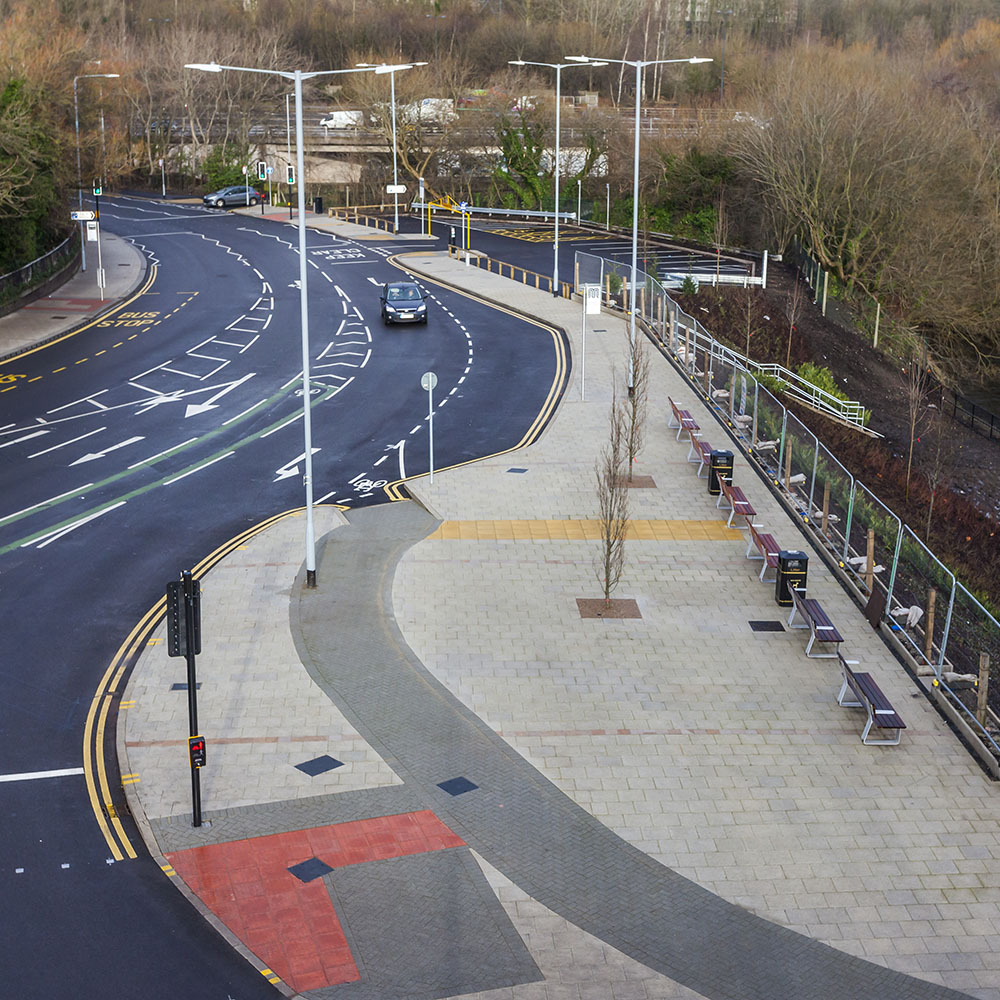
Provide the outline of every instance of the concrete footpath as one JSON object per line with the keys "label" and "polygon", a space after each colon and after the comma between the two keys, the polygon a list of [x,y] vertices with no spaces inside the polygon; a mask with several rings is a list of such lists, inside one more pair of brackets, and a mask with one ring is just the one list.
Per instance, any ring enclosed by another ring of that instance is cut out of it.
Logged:
{"label": "concrete footpath", "polygon": [[[614,373],[625,370],[625,326],[610,314],[590,319],[585,400],[580,399],[580,306],[461,264],[440,253],[401,245],[402,261],[429,284],[448,283],[566,330],[574,362],[570,384],[552,421],[530,447],[407,483],[414,500],[352,511],[318,508],[319,587],[304,588],[301,516],[281,518],[225,556],[202,580],[204,651],[199,660],[199,715],[209,754],[201,776],[205,826],[191,827],[184,661],[167,657],[162,626],[141,654],[123,699],[117,740],[126,793],[153,854],[206,916],[283,992],[318,998],[480,998],[484,1000],[691,998],[1000,998],[1000,796],[810,549],[809,586],[846,639],[844,652],[872,674],[908,724],[899,746],[877,748],[860,743],[863,713],[839,706],[837,661],[805,658],[805,633],[789,629],[739,530],[729,529],[668,423],[667,394],[692,410],[714,447],[726,446],[725,434],[667,360],[652,353],[647,436],[636,472],[651,479],[630,492],[632,531],[617,597],[634,599],[639,618],[583,618],[577,600],[598,597],[594,462],[607,434]],[[783,547],[808,545],[761,479],[737,455],[735,477]],[[780,623],[776,631],[754,631],[749,623]]]}

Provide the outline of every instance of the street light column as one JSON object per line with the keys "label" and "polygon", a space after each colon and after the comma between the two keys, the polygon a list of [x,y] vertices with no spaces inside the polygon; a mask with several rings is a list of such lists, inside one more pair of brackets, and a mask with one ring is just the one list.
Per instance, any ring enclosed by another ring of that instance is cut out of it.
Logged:
{"label": "street light column", "polygon": [[554,255],[552,289],[553,296],[559,296],[559,278],[558,273],[559,251],[559,210],[560,206],[559,197],[560,165],[560,122],[561,100],[561,73],[562,65],[558,64],[556,68],[556,107],[555,130],[555,159],[554,172],[555,178]]}
{"label": "street light column", "polygon": [[303,423],[304,445],[304,481],[306,505],[306,585],[311,588],[316,588],[315,535],[313,512],[312,436],[311,420],[310,365],[306,240],[303,132],[302,105],[302,71],[294,70],[296,149],[296,161],[298,221],[302,358]]}
{"label": "street light column", "polygon": [[628,393],[630,398],[634,393],[635,317],[636,284],[637,276],[638,220],[639,188],[640,122],[642,75],[643,63],[637,61],[635,65],[636,71],[636,88],[634,142],[633,212],[633,220],[631,278],[629,293],[629,310],[630,314],[629,337],[630,350],[629,354]]}
{"label": "street light column", "polygon": [[[82,195],[82,172],[79,127],[78,98],[78,77],[74,77],[73,82],[74,111],[75,117],[76,152],[78,180],[78,206],[81,211],[83,206]],[[81,270],[86,272],[85,238],[84,223],[81,219],[79,224],[80,232],[81,256]]]}
{"label": "street light column", "polygon": [[397,144],[396,108],[394,79],[396,78],[394,69],[390,74],[391,113],[393,157],[394,217],[394,234],[398,233],[399,210],[398,205],[398,167]]}

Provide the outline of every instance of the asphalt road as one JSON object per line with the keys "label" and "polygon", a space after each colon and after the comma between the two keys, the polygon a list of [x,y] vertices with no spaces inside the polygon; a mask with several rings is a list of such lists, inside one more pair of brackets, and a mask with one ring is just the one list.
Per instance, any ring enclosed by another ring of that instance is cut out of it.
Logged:
{"label": "asphalt road", "polygon": [[[113,746],[116,705],[112,704],[101,732],[102,677],[128,633],[173,578],[236,534],[272,514],[303,505],[303,444],[297,240],[286,224],[124,197],[103,203],[102,226],[133,241],[150,260],[149,280],[136,297],[81,333],[3,366],[26,376],[0,398],[0,586],[5,616],[0,717],[0,884],[4,902],[4,993],[21,998],[266,997],[276,992],[207,926],[146,855],[125,811]],[[428,468],[428,402],[419,377],[434,370],[434,450],[437,469],[512,447],[526,435],[553,389],[566,384],[565,348],[559,335],[445,289],[430,287],[428,326],[381,326],[377,284],[401,275],[387,258],[401,247],[348,241],[313,232],[308,241],[315,500],[356,506],[386,500],[385,486]],[[107,768],[110,803],[125,836],[109,839],[99,825],[101,767]],[[54,770],[65,774],[15,781]],[[140,845],[133,859],[122,845]]]}

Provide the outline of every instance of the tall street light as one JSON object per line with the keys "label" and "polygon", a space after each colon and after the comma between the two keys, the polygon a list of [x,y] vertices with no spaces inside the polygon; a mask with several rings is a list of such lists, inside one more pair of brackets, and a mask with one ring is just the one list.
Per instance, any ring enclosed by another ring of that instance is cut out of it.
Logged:
{"label": "tall street light", "polygon": [[[517,66],[538,66],[556,70],[556,105],[554,171],[555,184],[554,249],[552,288],[553,297],[559,295],[558,261],[559,257],[559,203],[560,159],[560,121],[561,99],[561,71],[566,68],[572,68],[578,64],[574,62],[557,64],[520,60],[509,60],[509,64]],[[590,67],[599,67],[608,64],[605,62],[589,62]]]}
{"label": "tall street light", "polygon": [[313,508],[311,405],[310,400],[310,366],[305,211],[304,161],[302,109],[302,80],[325,75],[358,72],[352,69],[310,72],[273,70],[206,63],[185,64],[185,68],[214,73],[228,70],[278,76],[294,82],[296,141],[296,162],[299,252],[300,262],[300,317],[301,323],[304,450],[304,480],[306,503],[306,579],[308,587],[316,587],[315,540]]}
{"label": "tall street light", "polygon": [[376,74],[390,74],[392,143],[393,161],[394,233],[398,232],[399,211],[398,194],[397,130],[396,126],[395,75],[397,71],[403,71],[428,64],[425,62],[414,62],[403,64],[389,65],[385,64],[361,63],[355,65],[360,69],[371,69]]}
{"label": "tall street light", "polygon": [[[78,105],[78,80],[90,78],[120,78],[118,73],[104,73],[102,74],[84,74],[73,77],[73,93],[75,118],[76,152],[78,175],[78,207],[83,210],[81,154]],[[84,222],[80,221],[81,245],[81,270],[86,271],[85,243]],[[102,131],[103,129],[103,110],[102,112]]]}
{"label": "tall street light", "polygon": [[[649,61],[603,58],[602,62],[633,66],[636,72],[636,89],[634,135],[633,208],[633,227],[631,273],[629,300],[630,325],[629,329],[630,349],[630,359],[628,377],[628,390],[630,397],[634,390],[634,384],[635,310],[637,275],[639,181],[640,125],[640,112],[642,89],[642,72],[646,66],[680,63],[699,64],[713,61],[707,57],[691,57],[687,59],[647,60]],[[585,56],[567,57],[574,61],[593,65],[592,57]]]}

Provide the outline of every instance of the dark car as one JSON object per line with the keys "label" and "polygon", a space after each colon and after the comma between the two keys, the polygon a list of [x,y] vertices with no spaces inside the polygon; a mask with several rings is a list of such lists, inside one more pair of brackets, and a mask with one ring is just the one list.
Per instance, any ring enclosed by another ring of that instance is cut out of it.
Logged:
{"label": "dark car", "polygon": [[247,205],[256,206],[261,200],[261,194],[254,189],[243,186],[229,186],[203,196],[203,201],[206,205],[221,208],[232,206]]}
{"label": "dark car", "polygon": [[397,322],[414,322],[427,323],[427,308],[425,300],[427,295],[415,282],[389,282],[383,285],[380,297],[382,320],[386,325]]}

